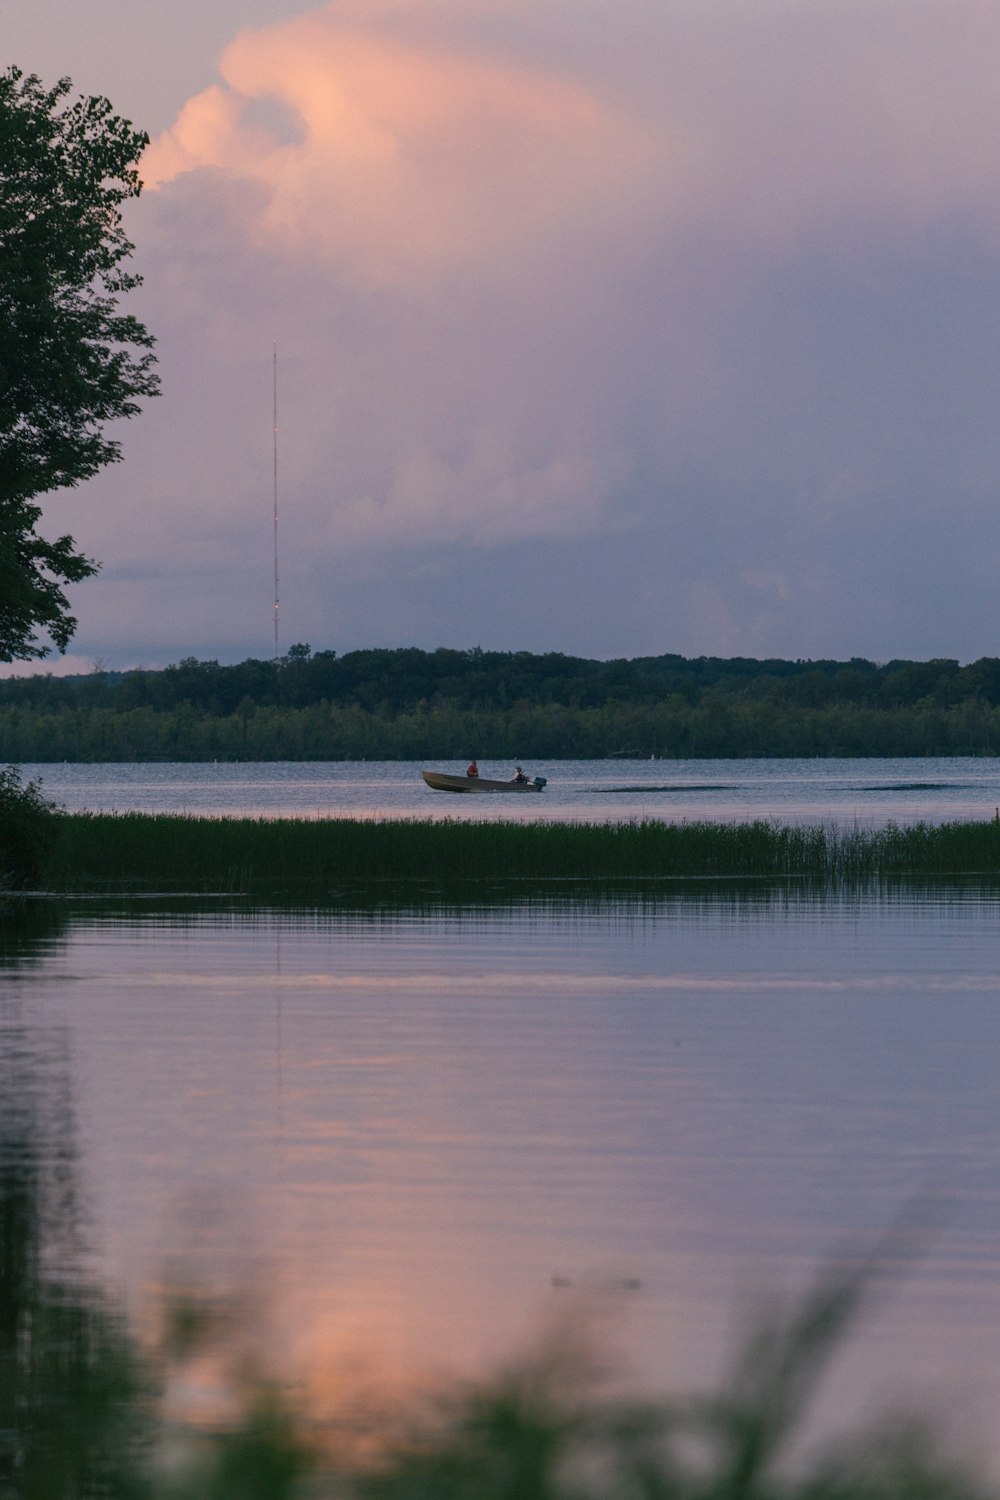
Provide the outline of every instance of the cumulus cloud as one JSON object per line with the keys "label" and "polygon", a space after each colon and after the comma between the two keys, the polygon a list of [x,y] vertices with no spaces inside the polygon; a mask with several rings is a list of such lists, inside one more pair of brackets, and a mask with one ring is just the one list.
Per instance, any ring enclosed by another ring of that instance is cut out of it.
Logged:
{"label": "cumulus cloud", "polygon": [[998,553],[991,518],[1000,472],[997,407],[1000,79],[1000,11],[991,0],[666,0],[655,8],[640,0],[339,0],[291,20],[238,35],[220,59],[218,82],[187,102],[144,159],[148,188],[133,224],[147,281],[139,311],[159,334],[166,396],[127,436],[128,464],[92,484],[103,504],[71,528],[108,562],[103,580],[81,595],[114,632],[155,605],[183,649],[241,652],[267,613],[271,339],[279,340],[286,612],[300,612],[293,634],[321,643],[409,639],[618,653],[675,649],[820,654],[975,654],[993,648],[981,614]]}
{"label": "cumulus cloud", "polygon": [[[256,228],[261,242],[288,253],[329,258],[348,274],[378,286],[408,284],[425,268],[449,275],[474,260],[480,275],[502,273],[525,257],[553,256],[567,233],[618,234],[648,158],[650,141],[642,127],[584,83],[524,59],[457,45],[438,36],[393,36],[364,25],[364,16],[333,5],[287,24],[240,36],[225,53],[219,66],[224,81],[187,103],[175,126],[154,142],[143,167],[152,187],[202,166],[241,173],[266,187],[267,199]],[[277,130],[251,107],[264,101],[276,106]]]}

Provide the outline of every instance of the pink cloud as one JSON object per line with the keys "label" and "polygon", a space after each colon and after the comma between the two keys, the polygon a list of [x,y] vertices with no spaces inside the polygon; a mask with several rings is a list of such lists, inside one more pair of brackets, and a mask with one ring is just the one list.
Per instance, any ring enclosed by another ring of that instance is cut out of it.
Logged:
{"label": "pink cloud", "polygon": [[[347,261],[355,275],[374,283],[404,281],[423,268],[449,271],[470,260],[486,272],[555,254],[561,236],[586,226],[589,236],[618,226],[649,170],[651,141],[646,131],[585,82],[513,55],[445,44],[440,38],[393,37],[344,17],[341,6],[331,5],[288,23],[241,35],[226,51],[219,66],[225,85],[212,87],[187,104],[173,127],[153,143],[144,160],[144,176],[153,188],[200,167],[242,173],[267,188],[267,201],[257,226],[261,240],[289,252]],[[246,110],[255,101],[277,102],[298,127],[292,140],[272,137]]]}
{"label": "pink cloud", "polygon": [[[450,277],[463,267],[487,282],[545,285],[567,249],[592,260],[631,254],[663,235],[706,231],[767,251],[844,226],[845,216],[910,218],[965,209],[998,227],[1000,170],[992,143],[1000,136],[1000,91],[991,61],[1000,53],[1000,9],[990,0],[820,0],[791,8],[778,3],[645,6],[626,0],[613,10],[585,1],[540,11],[520,0],[471,7],[446,0],[336,0],[301,17],[239,35],[220,59],[221,82],[193,98],[147,152],[144,174],[154,188],[202,167],[245,176],[258,184],[262,203],[251,229],[261,243],[285,255],[318,257],[368,285],[407,286],[420,276]],[[267,108],[281,112],[292,130],[268,130]]]}

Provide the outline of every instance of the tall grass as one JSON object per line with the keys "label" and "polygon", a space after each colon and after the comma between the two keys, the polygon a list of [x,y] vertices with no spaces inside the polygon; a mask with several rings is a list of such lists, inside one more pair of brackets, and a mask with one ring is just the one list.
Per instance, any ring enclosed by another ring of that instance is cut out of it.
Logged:
{"label": "tall grass", "polygon": [[54,844],[40,872],[42,886],[57,891],[151,889],[273,894],[283,891],[321,894],[341,887],[390,881],[431,882],[449,888],[490,881],[619,881],[697,877],[803,877],[823,880],[1000,873],[1000,825],[994,822],[894,825],[871,829],[782,825],[764,820],[742,823],[636,821],[613,824],[578,824],[402,820],[378,821],[235,818],[213,819],[142,813],[60,814]]}

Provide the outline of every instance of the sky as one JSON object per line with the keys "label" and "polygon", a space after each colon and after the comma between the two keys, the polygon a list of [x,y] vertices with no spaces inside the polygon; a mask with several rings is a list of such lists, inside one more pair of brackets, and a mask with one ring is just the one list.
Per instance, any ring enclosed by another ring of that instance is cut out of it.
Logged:
{"label": "sky", "polygon": [[271,656],[273,641],[273,351],[277,347],[280,650],[408,646],[554,651],[601,658],[661,654],[892,659],[997,655],[1000,550],[1000,5],[988,0],[338,0],[311,8],[296,0],[0,0],[5,62],[101,95],[152,136],[128,225],[144,286],[127,303],[157,337],[163,395],[119,431],[124,461],[44,502],[44,530],[72,533],[103,570],[71,593],[79,628],[63,670]]}

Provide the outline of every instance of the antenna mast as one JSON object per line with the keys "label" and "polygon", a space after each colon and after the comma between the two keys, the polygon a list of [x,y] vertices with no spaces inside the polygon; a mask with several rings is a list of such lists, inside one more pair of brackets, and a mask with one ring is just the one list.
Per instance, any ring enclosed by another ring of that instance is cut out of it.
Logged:
{"label": "antenna mast", "polygon": [[272,373],[273,377],[273,574],[274,594],[273,617],[274,643],[274,656],[277,661],[279,654],[279,581],[278,558],[278,402],[277,379],[277,355],[276,339],[273,343]]}

